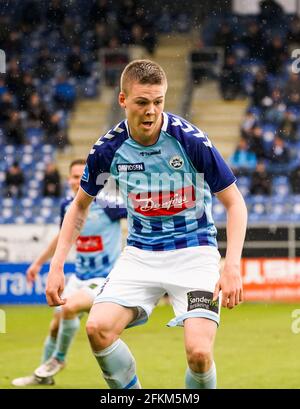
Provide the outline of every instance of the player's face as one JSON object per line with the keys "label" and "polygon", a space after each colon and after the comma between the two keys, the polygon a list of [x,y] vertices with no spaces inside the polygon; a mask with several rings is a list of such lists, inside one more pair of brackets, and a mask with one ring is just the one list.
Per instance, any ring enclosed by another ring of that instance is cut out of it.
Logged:
{"label": "player's face", "polygon": [[83,165],[78,164],[73,166],[71,168],[68,180],[69,185],[74,194],[76,194],[78,191],[80,186],[80,182],[84,169],[85,166]]}
{"label": "player's face", "polygon": [[121,92],[119,96],[119,103],[125,110],[131,135],[135,139],[140,142],[146,144],[150,144],[155,142],[159,135],[162,124],[162,114],[164,107],[166,88],[165,84],[161,85],[141,84],[137,82],[131,82],[128,86],[128,90],[126,94]]}

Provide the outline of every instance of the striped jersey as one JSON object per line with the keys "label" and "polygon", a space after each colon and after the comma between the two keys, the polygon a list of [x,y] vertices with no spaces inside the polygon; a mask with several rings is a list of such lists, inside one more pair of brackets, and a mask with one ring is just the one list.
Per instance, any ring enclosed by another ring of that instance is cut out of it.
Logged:
{"label": "striped jersey", "polygon": [[[80,280],[85,280],[97,277],[106,277],[111,270],[121,252],[122,239],[121,232],[120,219],[126,216],[126,209],[117,207],[113,208],[107,206],[107,202],[97,198],[92,203],[85,223],[76,242],[76,251],[75,274]],[[72,197],[68,197],[61,203],[61,225],[65,214],[73,199]]]}
{"label": "striped jersey", "polygon": [[127,120],[121,122],[98,140],[91,150],[87,162],[81,181],[81,186],[88,195],[95,196],[102,189],[108,177],[113,177],[122,195],[128,211],[128,228],[129,232],[127,244],[146,250],[159,251],[206,245],[217,246],[216,237],[216,230],[212,216],[212,193],[220,192],[236,181],[232,172],[205,133],[187,121],[171,113],[163,113],[163,123],[159,137],[156,143],[150,146],[141,145],[130,136]]}

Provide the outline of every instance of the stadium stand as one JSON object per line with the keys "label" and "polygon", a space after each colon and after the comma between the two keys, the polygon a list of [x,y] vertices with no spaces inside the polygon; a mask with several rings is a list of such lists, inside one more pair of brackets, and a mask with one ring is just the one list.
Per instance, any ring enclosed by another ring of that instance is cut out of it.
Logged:
{"label": "stadium stand", "polygon": [[[193,120],[202,129],[211,135],[216,145],[228,159],[238,179],[238,184],[246,200],[249,211],[249,221],[253,223],[294,222],[299,221],[298,201],[294,198],[297,191],[297,170],[300,164],[300,85],[299,74],[292,71],[292,48],[299,48],[300,39],[299,16],[282,14],[273,19],[269,16],[253,15],[249,16],[229,14],[224,16],[210,16],[204,23],[202,27],[198,61],[192,68],[195,87],[193,102]],[[216,200],[214,204],[215,217],[219,221],[225,221],[219,205]],[[199,74],[199,60],[210,52],[216,57],[212,59],[206,59],[205,64],[200,64]],[[197,50],[193,50],[192,60],[196,60]]]}
{"label": "stadium stand", "polygon": [[[164,8],[147,14],[137,1],[108,1],[78,0],[66,3],[59,0],[27,1],[16,0],[13,5],[8,2],[1,2],[1,13],[0,48],[6,51],[7,65],[6,73],[0,76],[0,200],[1,204],[0,223],[10,224],[37,223],[57,223],[60,198],[54,197],[43,198],[43,182],[45,170],[50,163],[56,163],[62,176],[66,175],[69,162],[75,157],[86,156],[89,148],[97,139],[102,130],[108,129],[116,88],[116,80],[125,64],[134,56],[154,55],[157,47],[157,33],[164,33],[166,38],[170,31],[183,33],[189,30],[189,20],[187,14]],[[20,195],[7,195],[6,172],[14,162],[18,162],[24,176],[24,181]],[[164,51],[169,48],[167,42],[158,57],[169,61],[169,72],[175,60],[172,56],[176,47],[174,41],[172,52],[165,56]],[[184,82],[184,70],[180,66],[180,78],[175,85],[180,88]],[[180,91],[176,90],[170,101],[175,101]],[[61,196],[66,195],[67,187],[63,184]],[[180,41],[182,49],[186,40],[183,36]],[[176,64],[183,61],[177,56]]]}

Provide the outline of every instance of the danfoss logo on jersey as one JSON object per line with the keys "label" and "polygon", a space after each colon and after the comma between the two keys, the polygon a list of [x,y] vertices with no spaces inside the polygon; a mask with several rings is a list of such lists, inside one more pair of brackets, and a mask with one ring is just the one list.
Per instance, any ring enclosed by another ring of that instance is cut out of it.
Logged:
{"label": "danfoss logo on jersey", "polygon": [[195,196],[195,190],[193,185],[188,187],[181,188],[173,192],[174,191],[152,192],[140,193],[136,194],[130,193],[128,197],[132,200],[135,211],[143,215],[148,216],[171,216],[176,214],[186,209],[194,207],[196,203]]}
{"label": "danfoss logo on jersey", "polygon": [[103,244],[102,237],[100,236],[79,236],[76,241],[76,250],[79,252],[87,252],[102,251],[103,249]]}

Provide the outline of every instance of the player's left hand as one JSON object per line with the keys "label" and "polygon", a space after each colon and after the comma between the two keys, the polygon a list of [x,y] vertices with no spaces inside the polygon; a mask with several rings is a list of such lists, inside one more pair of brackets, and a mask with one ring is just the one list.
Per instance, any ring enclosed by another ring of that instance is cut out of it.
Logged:
{"label": "player's left hand", "polygon": [[240,273],[240,266],[236,265],[232,266],[225,264],[222,272],[220,278],[216,284],[214,293],[213,300],[217,300],[220,291],[222,291],[222,306],[231,309],[243,301],[243,294],[242,281]]}
{"label": "player's left hand", "polygon": [[64,274],[62,270],[50,266],[50,270],[48,274],[46,288],[46,295],[47,301],[49,306],[58,306],[63,305],[66,303],[66,299],[61,298],[64,288]]}

